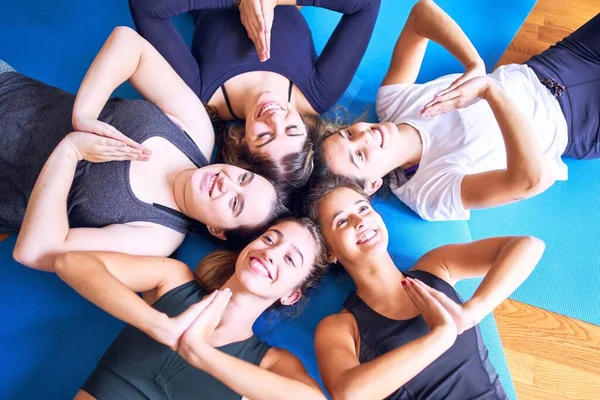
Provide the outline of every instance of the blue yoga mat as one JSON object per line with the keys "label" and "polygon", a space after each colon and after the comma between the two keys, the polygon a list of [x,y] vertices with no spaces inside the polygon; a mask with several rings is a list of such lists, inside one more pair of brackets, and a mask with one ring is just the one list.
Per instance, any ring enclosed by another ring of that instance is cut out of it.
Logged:
{"label": "blue yoga mat", "polygon": [[[0,362],[0,397],[10,399],[40,398],[61,399],[72,397],[123,325],[77,295],[54,275],[23,268],[13,261],[11,255],[15,238],[0,242],[0,327],[0,338],[3,344]],[[25,74],[75,93],[91,61],[114,26],[132,24],[125,0],[82,2],[71,0],[32,0],[28,2],[4,2],[0,16],[0,57]],[[311,374],[318,379],[312,340],[314,329],[322,317],[339,310],[352,285],[344,274],[327,278],[310,296],[304,313],[293,319],[284,319],[279,315],[267,315],[256,323],[255,332],[274,345],[290,349],[302,359]],[[439,0],[439,4],[462,25],[482,55],[489,69],[496,63],[534,4],[534,0],[511,0],[498,7],[495,1]],[[391,198],[385,201],[377,200],[376,208],[383,214],[390,231],[390,250],[399,267],[408,268],[426,251],[445,243],[469,241],[473,238],[470,227],[474,221],[436,224],[422,221],[396,200]],[[392,47],[414,1],[383,0],[381,12],[371,44],[355,78],[341,102],[355,113],[373,109],[374,95],[388,65]],[[516,397],[493,318],[488,316],[480,325],[492,360],[511,399]],[[419,80],[424,80],[459,70],[460,66],[440,46],[429,46]],[[330,12],[305,7],[302,11],[311,25],[317,49],[321,49],[339,17]],[[175,255],[192,267],[212,248],[196,237],[189,237]],[[177,17],[178,27],[190,38],[192,29],[190,16]],[[466,298],[475,289],[476,282],[462,282],[458,291]],[[123,97],[140,97],[126,83],[114,93]],[[579,242],[572,238],[568,245],[576,249]],[[531,222],[524,219],[519,226],[528,227]],[[501,224],[502,220],[492,220],[491,225]],[[557,260],[564,260],[559,252]]]}

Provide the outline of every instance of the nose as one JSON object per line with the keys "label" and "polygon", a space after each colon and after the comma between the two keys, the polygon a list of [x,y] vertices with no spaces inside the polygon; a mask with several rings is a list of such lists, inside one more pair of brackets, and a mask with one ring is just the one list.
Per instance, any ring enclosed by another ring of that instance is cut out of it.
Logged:
{"label": "nose", "polygon": [[231,180],[224,174],[220,174],[220,176],[218,180],[216,185],[221,193],[225,194],[226,193],[230,190],[231,182]]}
{"label": "nose", "polygon": [[264,251],[262,256],[269,264],[274,265],[273,259],[274,253],[273,255],[274,251],[273,248],[271,248]]}
{"label": "nose", "polygon": [[366,224],[366,222],[364,218],[360,216],[356,216],[355,228],[356,230],[360,230],[364,228]]}

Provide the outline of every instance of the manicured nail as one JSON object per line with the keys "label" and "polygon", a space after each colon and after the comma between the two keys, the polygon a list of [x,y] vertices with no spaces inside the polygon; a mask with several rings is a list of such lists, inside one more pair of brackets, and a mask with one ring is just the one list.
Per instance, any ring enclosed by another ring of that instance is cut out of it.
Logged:
{"label": "manicured nail", "polygon": [[410,284],[414,286],[414,283],[411,279]]}
{"label": "manicured nail", "polygon": [[405,280],[401,280],[403,281],[401,282],[403,286],[406,286],[406,281]]}

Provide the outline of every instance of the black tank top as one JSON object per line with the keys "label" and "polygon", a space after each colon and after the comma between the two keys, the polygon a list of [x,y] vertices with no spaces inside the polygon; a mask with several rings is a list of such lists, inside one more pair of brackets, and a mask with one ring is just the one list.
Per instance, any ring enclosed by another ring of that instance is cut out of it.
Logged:
{"label": "black tank top", "polygon": [[[136,328],[128,325],[118,336],[100,360],[97,367],[81,388],[99,400],[174,399],[217,399],[221,400],[238,399],[242,397],[210,375],[192,366],[168,347],[157,342]],[[177,316],[188,308],[202,299],[207,293],[197,282],[191,281],[171,290],[156,301],[152,307],[171,316]],[[225,353],[258,366],[271,346],[259,340],[255,335],[246,340],[229,344],[218,348]]]}
{"label": "black tank top", "polygon": [[[7,233],[16,233],[20,228],[28,201],[37,178],[45,162],[58,143],[72,130],[71,117],[75,96],[56,88],[15,72],[0,73],[0,231]],[[67,204],[69,223],[70,228],[85,227],[94,228],[137,221],[145,221],[159,224],[185,234],[192,225],[190,218],[139,200],[132,192],[129,180],[130,162],[90,163],[86,161],[78,163]],[[108,101],[98,119],[106,122],[139,143],[155,136],[162,137],[174,145],[199,168],[209,163],[193,140],[152,103],[142,100],[125,100],[116,98]]]}
{"label": "black tank top", "polygon": [[[411,380],[386,399],[396,400],[506,400],[507,396],[491,363],[478,326],[476,326],[457,337],[453,346]],[[359,362],[365,363],[425,335],[430,329],[421,315],[407,320],[392,320],[378,313],[369,307],[356,293],[352,292],[345,301],[344,307],[352,313],[357,322],[360,334],[360,347]],[[450,284],[430,273],[418,270],[402,272],[408,276],[417,279],[442,292],[455,301],[462,304],[462,300]]]}

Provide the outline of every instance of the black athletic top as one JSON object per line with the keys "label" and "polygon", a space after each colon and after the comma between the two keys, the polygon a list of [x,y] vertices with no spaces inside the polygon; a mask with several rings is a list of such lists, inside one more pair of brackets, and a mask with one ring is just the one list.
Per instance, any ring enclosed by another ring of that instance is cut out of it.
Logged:
{"label": "black athletic top", "polygon": [[[31,192],[45,162],[58,143],[72,130],[71,118],[75,96],[66,92],[15,72],[0,73],[0,231],[6,233],[16,233],[20,228]],[[130,161],[98,163],[78,162],[67,204],[69,227],[103,227],[108,225],[139,221],[153,222],[185,234],[191,226],[190,220],[182,215],[139,200],[132,191],[129,180]],[[154,136],[163,137],[175,146],[199,167],[207,165],[208,161],[193,140],[152,103],[142,100],[125,100],[116,98],[108,101],[98,119],[109,124],[140,144]]]}
{"label": "black athletic top", "polygon": [[[411,380],[392,394],[387,399],[398,400],[506,400],[507,397],[502,387],[497,374],[489,360],[487,352],[478,325],[458,336],[453,346]],[[430,329],[421,315],[407,320],[392,320],[372,310],[356,293],[352,292],[345,302],[344,307],[351,312],[356,320],[360,333],[360,349],[359,362],[365,363],[425,335]],[[462,300],[451,285],[436,276],[424,271],[417,271],[402,272],[408,276],[420,280],[433,288],[442,292],[455,301],[462,304]]]}
{"label": "black athletic top", "polygon": [[[192,366],[168,347],[157,342],[136,328],[128,325],[118,336],[100,360],[96,368],[81,388],[99,400],[174,399],[178,400],[193,399],[216,399],[221,400],[238,399],[242,397],[210,375]],[[207,294],[199,284],[194,281],[190,281],[169,291],[153,304],[154,308],[171,316],[178,316],[190,306],[198,302]],[[225,353],[258,366],[271,346],[259,340],[255,335],[245,341],[231,343],[218,348]]]}
{"label": "black athletic top", "polygon": [[[350,83],[361,61],[372,34],[382,0],[296,0],[297,6],[314,6],[328,9],[344,14],[321,54],[317,57],[309,26],[300,11],[294,6],[275,6],[271,37],[271,58],[264,63],[260,62],[255,47],[240,20],[240,14],[234,7],[234,0],[129,0],[132,17],[138,32],[152,44],[205,103],[209,102],[215,91],[234,76],[253,71],[271,71],[286,77],[299,88],[313,108],[319,113],[325,112],[339,99]],[[171,21],[173,17],[193,10],[195,29],[191,52]]]}

